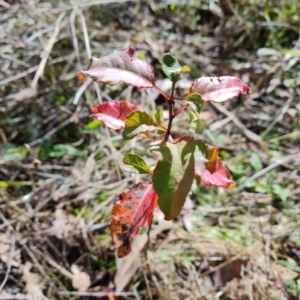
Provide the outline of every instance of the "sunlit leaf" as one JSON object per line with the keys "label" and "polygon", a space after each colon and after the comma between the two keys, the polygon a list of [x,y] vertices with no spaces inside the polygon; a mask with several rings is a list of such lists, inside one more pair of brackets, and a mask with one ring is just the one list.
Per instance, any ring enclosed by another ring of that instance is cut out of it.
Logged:
{"label": "sunlit leaf", "polygon": [[190,93],[185,99],[185,103],[186,101],[189,105],[190,111],[189,117],[190,115],[190,121],[189,130],[194,133],[198,133],[202,132],[204,128],[204,124],[201,118],[200,113],[202,109],[203,105],[204,102],[202,100],[200,95],[195,93]]}
{"label": "sunlit leaf", "polygon": [[166,129],[167,128],[165,122],[164,123],[163,112],[163,108],[161,107],[159,107],[156,112],[155,114],[155,118],[157,123],[159,127]]}
{"label": "sunlit leaf", "polygon": [[0,189],[4,189],[10,187],[20,187],[28,185],[28,186],[32,185],[32,182],[28,181],[0,181]]}
{"label": "sunlit leaf", "polygon": [[124,139],[131,139],[135,137],[137,135],[143,133],[147,135],[150,131],[159,130],[163,129],[159,127],[158,126],[157,122],[153,119],[153,117],[146,112],[140,111],[141,110],[136,110],[127,116],[127,117],[125,121],[125,128],[122,134]]}
{"label": "sunlit leaf", "polygon": [[94,107],[94,113],[90,116],[95,118],[98,120],[102,120],[107,127],[115,130],[122,129],[125,127],[125,120],[127,116],[127,115],[136,110],[138,110],[136,106],[126,101],[117,101],[113,102],[106,102],[98,105]]}
{"label": "sunlit leaf", "polygon": [[171,54],[170,53],[166,53],[163,55],[162,62],[162,69],[166,76],[171,79],[171,81],[175,82],[178,81],[179,78],[181,73],[182,68],[179,63],[177,59]]}
{"label": "sunlit leaf", "polygon": [[191,72],[191,71],[190,67],[186,66],[183,66],[181,70],[182,73],[187,73]]}
{"label": "sunlit leaf", "polygon": [[191,93],[186,96],[185,99],[191,105],[192,102],[195,105],[191,106],[194,111],[195,109],[195,112],[200,113],[202,109],[203,105],[203,100],[202,100],[200,95],[196,93]]}
{"label": "sunlit leaf", "polygon": [[96,120],[93,120],[84,126],[84,129],[87,130],[93,130],[99,127],[103,122],[100,120],[94,119]]}
{"label": "sunlit leaf", "polygon": [[263,166],[259,156],[258,157],[257,153],[252,153],[250,159],[250,163],[252,167],[253,167],[256,172],[257,172],[263,169]]}
{"label": "sunlit leaf", "polygon": [[172,3],[169,5],[169,8],[172,13],[173,12],[176,10],[176,5]]}
{"label": "sunlit leaf", "polygon": [[189,130],[194,133],[200,133],[202,132],[204,128],[204,124],[202,120],[195,114],[191,112],[190,115],[190,119]]}
{"label": "sunlit leaf", "polygon": [[123,163],[129,165],[133,167],[137,170],[139,174],[152,174],[152,172],[151,170],[142,157],[136,154],[128,153],[124,156],[123,161]]}
{"label": "sunlit leaf", "polygon": [[152,185],[147,183],[138,183],[127,189],[120,195],[112,210],[111,231],[111,236],[118,249],[118,257],[123,257],[131,252],[130,238],[137,234],[140,227],[149,225],[152,220],[153,211],[157,209],[157,196],[155,193]]}
{"label": "sunlit leaf", "polygon": [[189,93],[195,93],[200,94],[203,101],[207,102],[211,101],[218,102],[222,102],[230,100],[242,94],[249,93],[251,91],[249,86],[245,84],[242,80],[236,77],[228,76],[223,76],[221,77],[202,77],[194,80],[189,90]]}
{"label": "sunlit leaf", "polygon": [[138,58],[133,48],[129,48],[122,51],[117,51],[107,56],[100,58],[93,58],[91,59],[89,67],[87,71],[81,71],[78,76],[82,80],[82,75],[91,77],[94,81],[107,83],[110,85],[115,85],[121,83],[127,84],[141,88],[149,88],[153,87],[155,81],[154,72],[151,66],[146,62]]}
{"label": "sunlit leaf", "polygon": [[[166,220],[170,220],[176,217],[180,212],[187,196],[190,191],[194,179],[195,167],[195,162],[198,161],[199,165],[202,156],[202,169],[205,169],[205,161],[206,161],[201,153],[204,153],[204,149],[205,147],[202,141],[196,141],[187,138],[181,140],[175,144],[168,142],[164,142],[152,145],[151,150],[159,156],[159,160],[153,173],[153,186],[159,198],[159,208],[163,211]],[[202,148],[202,152],[198,150]],[[194,157],[196,153],[198,157]]]}

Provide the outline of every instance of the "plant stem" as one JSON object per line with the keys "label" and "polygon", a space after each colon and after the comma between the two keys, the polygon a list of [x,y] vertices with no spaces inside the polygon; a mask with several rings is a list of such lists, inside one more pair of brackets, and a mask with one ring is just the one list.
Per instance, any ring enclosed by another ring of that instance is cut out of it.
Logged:
{"label": "plant stem", "polygon": [[145,254],[145,261],[147,264],[148,256],[148,250],[150,246],[150,234],[153,221],[153,219],[152,217],[150,224],[148,225],[147,238],[147,242],[144,249],[145,249],[144,256]]}
{"label": "plant stem", "polygon": [[173,120],[175,116],[174,116],[173,112],[174,102],[174,96],[175,86],[176,82],[173,82],[172,85],[171,95],[168,101],[167,100],[169,115],[169,119],[168,124],[167,131],[165,135],[164,141],[167,142],[171,133],[171,129]]}
{"label": "plant stem", "polygon": [[163,91],[158,87],[155,85],[154,84],[154,88],[167,100],[165,101],[168,101],[172,98],[170,97]]}

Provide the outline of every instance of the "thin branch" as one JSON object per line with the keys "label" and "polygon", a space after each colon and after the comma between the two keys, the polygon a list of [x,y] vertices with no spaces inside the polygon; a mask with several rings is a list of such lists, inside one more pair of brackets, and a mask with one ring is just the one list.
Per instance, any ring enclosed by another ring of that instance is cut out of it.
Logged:
{"label": "thin branch", "polygon": [[169,118],[167,131],[165,135],[164,141],[167,142],[171,133],[172,121],[173,123],[174,116],[173,112],[174,100],[174,94],[176,82],[173,82],[172,84],[172,88],[171,95],[168,101],[167,102],[168,104]]}
{"label": "thin branch", "polygon": [[37,84],[39,79],[43,72],[49,56],[51,52],[53,46],[56,41],[58,34],[59,34],[61,21],[62,21],[66,13],[64,12],[60,14],[56,22],[55,29],[53,33],[43,51],[40,56],[41,56],[42,59],[41,60],[39,66],[32,82],[31,85],[32,88],[35,88]]}
{"label": "thin branch", "polygon": [[157,86],[155,84],[153,87],[167,100],[165,101],[170,101],[170,100],[172,96],[171,97],[169,96]]}
{"label": "thin branch", "polygon": [[60,295],[67,295],[74,296],[93,297],[106,297],[109,295],[116,296],[114,297],[119,297],[134,296],[134,293],[132,292],[94,292],[85,292],[67,291],[62,291],[57,293]]}

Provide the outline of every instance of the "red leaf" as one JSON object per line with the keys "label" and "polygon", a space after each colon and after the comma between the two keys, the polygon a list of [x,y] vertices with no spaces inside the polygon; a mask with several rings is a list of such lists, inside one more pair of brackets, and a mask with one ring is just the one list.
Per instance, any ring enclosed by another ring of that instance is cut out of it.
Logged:
{"label": "red leaf", "polygon": [[195,93],[200,94],[203,101],[208,102],[212,101],[215,102],[222,102],[230,100],[242,94],[250,93],[251,91],[249,86],[245,84],[242,80],[236,77],[228,76],[224,76],[222,77],[202,77],[194,80],[189,90],[189,93]]}
{"label": "red leaf", "polygon": [[100,58],[92,58],[89,67],[87,71],[81,71],[78,76],[82,78],[82,75],[92,77],[94,81],[107,83],[110,85],[115,85],[120,83],[124,83],[135,86],[141,88],[149,88],[153,87],[155,81],[154,72],[152,68],[149,64],[142,60],[138,58],[133,48],[128,48],[127,50],[121,51],[114,52],[114,53],[104,57]]}
{"label": "red leaf", "polygon": [[137,109],[138,108],[134,105],[125,101],[117,101],[115,102],[106,102],[102,104],[100,104],[94,107],[94,114],[91,115],[91,117],[94,117],[99,120],[102,120],[107,127],[115,130],[122,129],[125,127],[125,120],[128,114]]}
{"label": "red leaf", "polygon": [[111,231],[111,236],[118,249],[118,257],[123,257],[131,252],[130,238],[137,234],[139,228],[148,225],[152,219],[153,211],[158,208],[157,200],[157,196],[153,188],[152,184],[142,183],[138,183],[127,189],[120,195],[112,210]]}
{"label": "red leaf", "polygon": [[208,144],[206,144],[206,157],[207,161],[205,170],[195,168],[195,174],[198,175],[203,183],[208,186],[215,186],[220,187],[231,188],[235,185],[234,181],[230,179],[230,174],[228,170],[223,163],[220,157],[218,157],[219,149]]}

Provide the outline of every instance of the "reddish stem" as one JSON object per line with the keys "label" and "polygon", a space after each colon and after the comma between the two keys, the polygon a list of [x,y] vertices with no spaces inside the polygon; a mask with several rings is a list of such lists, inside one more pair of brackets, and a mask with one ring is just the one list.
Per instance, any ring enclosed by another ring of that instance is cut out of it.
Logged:
{"label": "reddish stem", "polygon": [[164,141],[167,142],[171,133],[171,129],[173,120],[175,116],[174,116],[173,112],[174,100],[174,96],[175,86],[176,82],[173,82],[172,84],[171,97],[170,95],[168,102],[167,100],[169,115],[169,120],[166,134],[165,135]]}
{"label": "reddish stem", "polygon": [[174,117],[179,114],[179,113],[185,109],[189,106],[189,104],[185,104],[185,105],[179,108],[175,111],[174,110],[173,116],[174,114]]}
{"label": "reddish stem", "polygon": [[171,97],[169,96],[163,91],[158,87],[155,85],[154,84],[154,88],[165,98],[167,102],[170,101]]}

